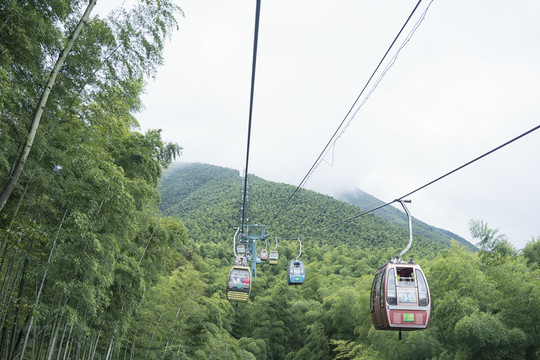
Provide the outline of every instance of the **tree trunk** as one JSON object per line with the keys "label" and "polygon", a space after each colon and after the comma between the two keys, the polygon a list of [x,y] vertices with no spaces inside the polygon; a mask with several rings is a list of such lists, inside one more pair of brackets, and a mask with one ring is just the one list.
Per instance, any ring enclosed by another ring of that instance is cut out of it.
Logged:
{"label": "tree trunk", "polygon": [[65,337],[68,324],[68,322],[66,319],[63,329],[62,334],[58,348],[56,360],[60,360],[60,357],[62,353],[62,351],[61,351],[64,344],[64,339]]}
{"label": "tree trunk", "polygon": [[31,128],[29,133],[23,150],[20,155],[12,175],[8,181],[4,189],[0,195],[0,212],[1,212],[12,193],[18,181],[28,157],[45,107],[51,90],[55,82],[59,72],[74,43],[88,20],[91,12],[97,0],[89,0],[89,3],[82,17],[74,30],[70,36],[50,75],[49,79],[44,89],[33,119]]}
{"label": "tree trunk", "polygon": [[169,346],[173,332],[177,319],[185,300],[185,298],[184,298],[178,309],[170,331],[168,339],[163,353],[163,356],[165,356]]}
{"label": "tree trunk", "polygon": [[22,296],[25,284],[26,276],[26,270],[29,260],[29,253],[33,245],[33,238],[30,242],[30,245],[25,257],[22,272],[22,278],[19,284],[19,290],[17,296],[16,303],[17,301],[15,315],[13,323],[13,329],[11,337],[11,344],[9,348],[8,354],[9,354],[8,358],[11,359],[15,357],[14,353],[15,354],[20,343],[20,337],[24,328],[26,321],[23,323],[20,335],[16,337],[17,324],[20,311],[21,303]]}
{"label": "tree trunk", "polygon": [[158,222],[154,228],[148,240],[141,256],[139,260],[139,266],[140,266],[146,252],[151,240],[154,235],[154,234],[159,226],[162,219],[161,216]]}
{"label": "tree trunk", "polygon": [[[39,344],[36,358],[39,359],[41,359],[41,355],[45,338],[45,328],[44,328],[41,334]],[[23,358],[21,354],[20,360],[23,360]],[[23,352],[24,350],[25,349],[23,345]],[[35,338],[38,335],[34,335]],[[38,334],[39,336],[39,333]]]}
{"label": "tree trunk", "polygon": [[65,349],[62,360],[66,360],[68,355],[71,348],[72,340],[72,334],[74,325],[72,324],[69,331],[67,340],[66,341]]}
{"label": "tree trunk", "polygon": [[129,360],[132,360],[133,359],[133,355],[135,350],[135,338],[134,338],[130,354],[130,356]]}
{"label": "tree trunk", "polygon": [[47,358],[46,359],[48,360],[52,360],[56,346],[56,343],[59,329],[61,325],[61,320],[63,319],[59,319],[54,325],[53,330],[52,338],[51,338],[48,350]]}
{"label": "tree trunk", "polygon": [[114,334],[111,337],[110,343],[109,345],[105,359],[105,360],[109,360],[112,356],[112,351],[115,337]]}
{"label": "tree trunk", "polygon": [[[34,308],[37,309],[45,280],[47,275],[48,270],[48,266],[51,260],[56,244],[60,231],[62,227],[70,206],[68,206],[65,211],[62,219],[60,223],[52,245],[51,250],[49,254],[47,262],[36,297],[36,300]],[[32,327],[34,316],[32,315],[26,332],[24,341],[21,353],[20,359],[23,360],[24,354]]]}
{"label": "tree trunk", "polygon": [[92,343],[90,353],[89,360],[93,360],[94,358],[97,347],[101,333],[98,333],[98,335],[96,339],[95,344]]}
{"label": "tree trunk", "polygon": [[[161,312],[161,313],[155,326],[151,338],[149,342],[145,356],[145,360],[147,359],[148,355],[154,339],[156,333],[162,318],[164,314],[166,309],[165,309]],[[170,298],[166,304],[165,303],[165,308],[166,308],[169,303],[170,303],[171,299]]]}

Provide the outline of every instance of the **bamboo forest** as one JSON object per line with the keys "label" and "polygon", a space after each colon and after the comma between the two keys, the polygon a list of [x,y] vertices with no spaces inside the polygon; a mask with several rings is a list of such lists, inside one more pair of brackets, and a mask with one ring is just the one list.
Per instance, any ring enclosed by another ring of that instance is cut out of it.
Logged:
{"label": "bamboo forest", "polygon": [[[135,115],[144,107],[141,98],[147,80],[158,74],[167,40],[178,27],[177,19],[183,15],[181,7],[168,0],[143,0],[130,10],[116,10],[106,16],[92,13],[96,0],[0,0],[0,282],[0,359],[78,360],[187,359],[540,359],[540,237],[531,238],[521,251],[514,248],[502,230],[479,219],[469,219],[472,243],[448,231],[436,228],[414,218],[414,204],[410,204],[414,242],[402,260],[420,265],[429,287],[431,314],[426,328],[402,332],[376,330],[369,301],[378,268],[405,248],[409,239],[406,214],[398,207],[367,214],[336,226],[332,225],[382,203],[358,189],[338,199],[302,188],[283,209],[295,187],[223,167],[200,163],[181,163],[182,145],[165,141],[160,130],[141,131]],[[239,302],[228,297],[228,280],[236,259],[245,260],[238,251],[240,219],[244,210],[256,224],[265,224],[266,234],[254,240],[256,251],[241,249],[259,263],[250,270],[249,289]],[[288,265],[301,258],[302,280],[288,278]],[[246,180],[249,201],[242,205]]]}

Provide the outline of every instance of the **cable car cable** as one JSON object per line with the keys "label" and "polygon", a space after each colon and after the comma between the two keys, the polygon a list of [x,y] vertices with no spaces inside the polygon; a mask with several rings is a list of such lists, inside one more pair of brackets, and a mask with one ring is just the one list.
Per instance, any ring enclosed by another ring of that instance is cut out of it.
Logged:
{"label": "cable car cable", "polygon": [[452,174],[481,159],[502,148],[529,134],[539,129],[540,125],[538,125],[533,128],[510,140],[487,152],[449,172],[414,190],[395,200],[398,201],[415,193]]}
{"label": "cable car cable", "polygon": [[491,154],[535,131],[539,129],[540,125],[537,125],[531,129],[498,146],[491,150],[460,166],[433,180],[410,192],[392,201],[350,217],[320,228],[314,230],[303,235],[290,238],[280,238],[286,240],[292,240],[305,237],[327,229],[358,218],[390,205],[393,203],[402,201],[405,198],[431,185],[456,172]]}
{"label": "cable car cable", "polygon": [[253,53],[252,68],[251,85],[250,96],[249,117],[248,124],[247,145],[246,156],[245,171],[244,184],[243,195],[242,216],[241,220],[242,228],[243,229],[245,222],[245,214],[247,194],[248,174],[249,157],[251,136],[252,115],[253,111],[254,88],[255,84],[256,60],[257,56],[258,38],[259,29],[260,9],[261,0],[257,0],[256,3],[255,19],[254,40]]}
{"label": "cable car cable", "polygon": [[320,163],[322,158],[326,152],[341,128],[351,113],[364,92],[386,58],[386,57],[410,20],[416,11],[422,0],[419,0],[407,19],[388,48],[375,69],[352,105],[338,127],[309,170],[300,183],[289,197],[278,210],[275,215],[270,221],[270,223],[278,217],[282,213],[281,209],[285,207],[305,183]]}

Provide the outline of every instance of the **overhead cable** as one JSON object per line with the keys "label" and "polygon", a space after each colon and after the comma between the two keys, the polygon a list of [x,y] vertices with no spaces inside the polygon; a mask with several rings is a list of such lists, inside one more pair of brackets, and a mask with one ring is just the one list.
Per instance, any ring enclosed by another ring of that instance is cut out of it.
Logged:
{"label": "overhead cable", "polygon": [[251,132],[252,118],[253,109],[254,89],[255,83],[256,61],[257,56],[258,36],[259,28],[260,8],[261,0],[256,0],[256,7],[255,20],[254,39],[253,56],[252,65],[251,88],[250,95],[249,118],[248,124],[247,145],[246,155],[245,170],[242,211],[241,224],[243,230],[245,222],[245,214],[247,194],[248,176],[249,155],[250,149]]}
{"label": "overhead cable", "polygon": [[[336,137],[347,120],[361,97],[386,58],[390,51],[416,11],[422,0],[419,0],[403,25],[388,48],[375,69],[359,94],[354,102],[326,145],[302,180],[285,202],[278,209],[275,216],[269,221],[271,222],[277,218],[282,213],[281,209],[285,207],[307,181],[311,175],[321,162],[323,158],[330,146],[335,140]],[[425,16],[425,12],[421,19],[414,28],[413,33]],[[388,66],[387,68],[381,77],[380,77],[375,86],[378,84],[386,72],[389,68]],[[407,38],[405,43],[401,46],[399,50],[410,40],[411,33]],[[358,112],[359,108],[353,113],[355,114]],[[373,87],[369,94],[373,92],[374,88]],[[390,65],[391,66],[393,64],[393,60]],[[362,104],[367,100],[367,97]]]}
{"label": "overhead cable", "polygon": [[538,125],[533,128],[485,153],[466,163],[423,185],[394,200],[374,208],[370,210],[364,211],[358,214],[323,227],[311,231],[303,235],[292,238],[282,238],[288,240],[292,240],[305,237],[327,229],[344,223],[368,214],[392,204],[393,203],[398,202],[411,195],[431,185],[456,172],[491,154],[539,129],[540,125]]}
{"label": "overhead cable", "polygon": [[[427,13],[431,5],[434,0],[431,0],[426,8],[400,46],[379,76],[376,82],[372,86],[360,104],[356,108],[354,112],[350,113],[349,119],[337,137],[333,141],[333,148],[334,148],[338,140],[343,134],[347,129],[352,121],[382,80],[386,74],[394,64],[398,57],[401,51],[408,43],[420,25],[424,20]],[[330,150],[329,148],[325,150],[325,154],[317,164],[316,167],[322,162],[326,153]],[[354,108],[355,104],[351,109]]]}

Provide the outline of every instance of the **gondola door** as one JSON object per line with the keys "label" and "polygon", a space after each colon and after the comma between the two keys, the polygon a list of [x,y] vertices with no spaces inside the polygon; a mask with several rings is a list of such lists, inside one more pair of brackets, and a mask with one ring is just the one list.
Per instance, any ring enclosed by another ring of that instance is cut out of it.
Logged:
{"label": "gondola door", "polygon": [[370,299],[371,304],[371,308],[372,320],[374,325],[376,329],[381,329],[387,326],[384,312],[385,300],[384,302],[385,297],[384,288],[386,269],[382,268],[376,275],[372,287]]}

